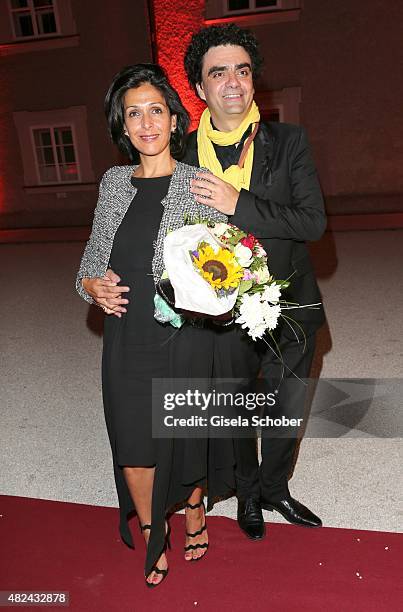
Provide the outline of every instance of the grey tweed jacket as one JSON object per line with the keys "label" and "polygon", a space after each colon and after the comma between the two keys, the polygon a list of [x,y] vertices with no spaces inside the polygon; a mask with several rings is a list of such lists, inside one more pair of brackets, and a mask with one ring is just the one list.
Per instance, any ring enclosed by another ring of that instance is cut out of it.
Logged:
{"label": "grey tweed jacket", "polygon": [[[80,296],[89,303],[95,304],[95,300],[82,288],[81,280],[86,277],[90,278],[103,277],[107,271],[115,235],[130,204],[136,194],[137,190],[131,183],[131,176],[136,166],[116,166],[111,168],[104,174],[100,183],[99,196],[95,211],[91,234],[85,248],[76,279],[76,288]],[[158,282],[164,269],[163,258],[163,242],[167,233],[184,225],[185,216],[194,219],[200,218],[226,222],[228,217],[212,208],[198,203],[190,191],[190,181],[201,169],[176,161],[176,166],[173,173],[168,192],[161,203],[164,208],[157,239],[154,245],[155,249],[152,265],[154,281]]]}

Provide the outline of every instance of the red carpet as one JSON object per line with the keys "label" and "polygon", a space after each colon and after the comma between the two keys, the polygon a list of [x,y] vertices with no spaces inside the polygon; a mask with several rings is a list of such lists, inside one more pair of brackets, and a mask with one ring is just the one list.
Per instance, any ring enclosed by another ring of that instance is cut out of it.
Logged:
{"label": "red carpet", "polygon": [[328,528],[306,529],[281,524],[269,524],[268,535],[263,542],[250,542],[240,532],[235,521],[219,517],[207,518],[211,543],[206,559],[196,563],[186,563],[182,558],[184,516],[176,515],[171,519],[173,548],[169,555],[171,572],[163,585],[153,590],[145,588],[142,577],[144,546],[135,520],[131,522],[137,548],[133,552],[119,541],[117,531],[118,514],[116,509],[89,506],[16,497],[4,496],[0,498],[0,537],[1,547],[0,590],[69,591],[71,611],[124,612],[228,611],[235,612],[247,610],[282,612],[361,612],[402,610],[401,572],[402,544],[401,534]]}

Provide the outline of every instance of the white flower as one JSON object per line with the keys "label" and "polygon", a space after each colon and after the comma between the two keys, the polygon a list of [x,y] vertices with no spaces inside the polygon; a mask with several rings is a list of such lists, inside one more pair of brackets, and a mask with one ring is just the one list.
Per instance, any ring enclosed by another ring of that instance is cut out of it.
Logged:
{"label": "white flower", "polygon": [[263,247],[259,244],[256,244],[254,248],[255,252],[255,255],[258,257],[267,257],[267,254]]}
{"label": "white flower", "polygon": [[249,267],[253,260],[252,250],[238,242],[234,249],[234,254],[240,266],[244,267]]}
{"label": "white flower", "polygon": [[272,330],[276,328],[281,311],[281,307],[278,305],[272,306],[267,302],[263,302],[262,308],[265,325],[267,329]]}
{"label": "white flower", "polygon": [[242,300],[239,309],[239,315],[235,322],[241,325],[243,329],[247,329],[247,333],[255,340],[262,337],[267,330],[272,330],[276,328],[278,323],[278,319],[281,313],[281,309],[280,305],[271,305],[265,300],[262,301],[262,294],[256,293],[251,295],[246,293],[242,296]]}
{"label": "white flower", "polygon": [[267,328],[264,322],[264,321],[257,325],[253,328],[248,331],[248,333],[252,338],[254,340],[258,339],[257,338],[261,339],[265,333]]}
{"label": "white flower", "polygon": [[212,233],[218,238],[222,237],[228,229],[228,227],[229,227],[227,223],[220,222],[216,223],[215,223],[214,227],[210,228]]}
{"label": "white flower", "polygon": [[262,299],[273,304],[277,303],[279,301],[281,294],[281,290],[280,286],[274,283],[272,285],[266,286],[262,294]]}
{"label": "white flower", "polygon": [[254,273],[255,278],[257,283],[259,284],[263,284],[267,283],[270,277],[270,275],[267,266],[265,266],[257,269]]}
{"label": "white flower", "polygon": [[246,294],[243,295],[241,304],[239,308],[240,315],[235,322],[241,324],[242,328],[247,330],[247,332],[254,340],[263,336],[267,327],[264,314],[263,305],[260,299],[260,295],[257,293],[252,295]]}

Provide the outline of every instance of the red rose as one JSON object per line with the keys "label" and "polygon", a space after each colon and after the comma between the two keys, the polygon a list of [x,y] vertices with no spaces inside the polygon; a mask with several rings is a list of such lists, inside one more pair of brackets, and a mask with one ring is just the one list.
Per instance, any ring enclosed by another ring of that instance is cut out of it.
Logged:
{"label": "red rose", "polygon": [[253,250],[254,247],[257,241],[255,237],[251,234],[248,234],[248,236],[241,239],[241,241],[240,241],[242,245],[252,250]]}

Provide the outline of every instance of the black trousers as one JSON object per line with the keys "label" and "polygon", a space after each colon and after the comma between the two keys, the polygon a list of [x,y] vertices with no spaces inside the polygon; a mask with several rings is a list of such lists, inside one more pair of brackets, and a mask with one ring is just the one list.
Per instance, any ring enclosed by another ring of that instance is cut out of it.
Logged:
{"label": "black trousers", "polygon": [[[258,464],[256,439],[252,438],[234,440],[236,461],[237,496],[241,499],[251,496],[272,501],[278,501],[288,496],[288,475],[291,469],[296,445],[295,428],[291,434],[282,427],[262,429],[262,463]],[[315,347],[315,332],[306,337],[306,346],[303,352],[303,343],[281,336],[279,342],[282,358],[287,367],[283,373],[281,361],[268,348],[261,357],[261,371],[263,388],[267,391],[275,392],[276,402],[273,417],[284,415],[289,418],[300,418],[304,417],[307,386],[292,374],[292,372],[301,379],[309,378]]]}

